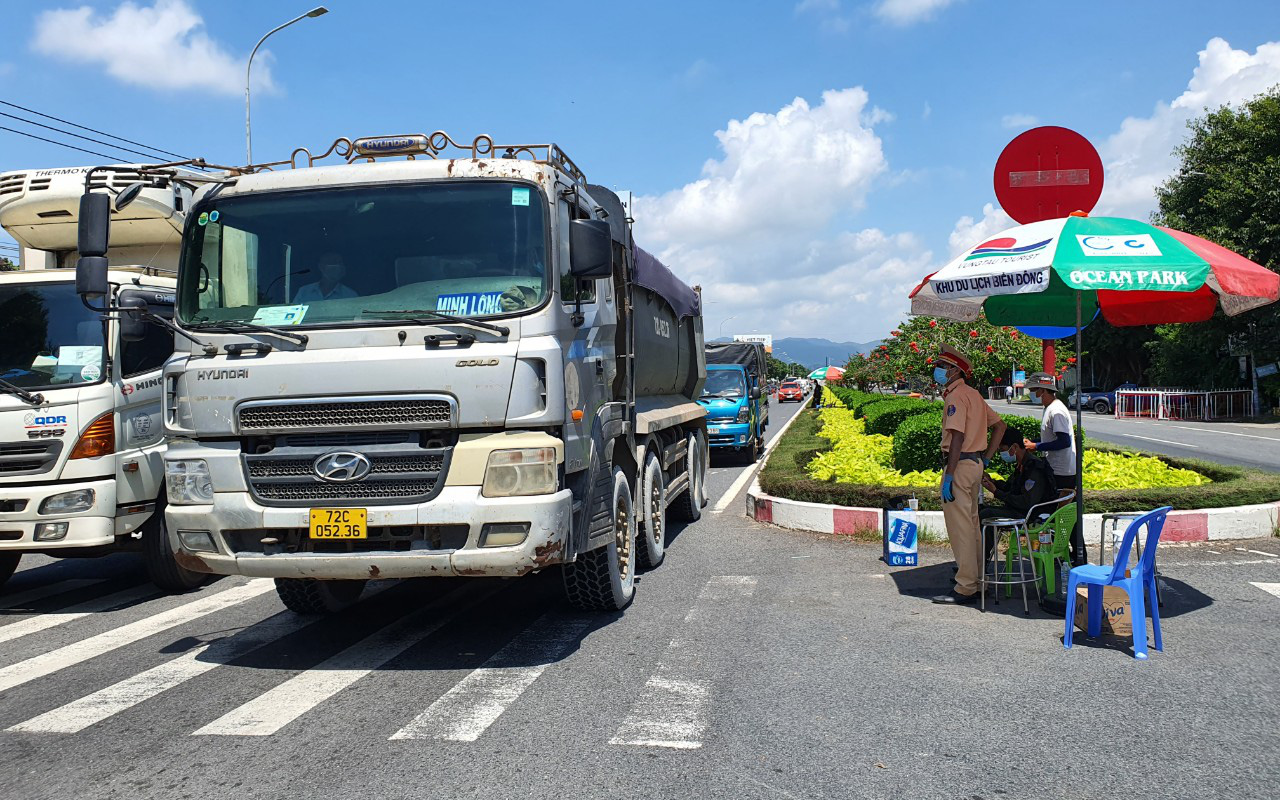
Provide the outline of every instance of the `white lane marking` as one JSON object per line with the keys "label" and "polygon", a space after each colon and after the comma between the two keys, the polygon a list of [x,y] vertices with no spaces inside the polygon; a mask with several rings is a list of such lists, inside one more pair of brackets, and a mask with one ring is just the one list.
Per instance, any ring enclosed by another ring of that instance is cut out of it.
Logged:
{"label": "white lane marking", "polygon": [[274,584],[270,579],[252,579],[247,583],[214,593],[146,618],[65,646],[0,669],[0,693],[127,645],[214,612],[233,606],[273,590]]}
{"label": "white lane marking", "polygon": [[476,741],[543,673],[547,667],[562,657],[580,638],[591,623],[591,619],[557,620],[543,617],[455,685],[407,725],[392,735],[389,740],[428,739],[468,742]]}
{"label": "white lane marking", "polygon": [[71,606],[62,611],[41,614],[0,627],[0,642],[6,642],[28,635],[62,625],[86,616],[157,594],[157,589],[153,586],[147,585],[126,590]]}
{"label": "white lane marking", "polygon": [[315,621],[289,612],[283,612],[234,635],[194,649],[169,661],[67,704],[10,727],[9,731],[53,733],[75,733],[233,660],[251,651],[305,627]]}
{"label": "white lane marking", "polygon": [[104,583],[107,579],[69,579],[38,587],[11,595],[0,597],[0,602],[4,602],[0,609],[6,610],[20,607],[47,597],[65,593],[91,584]]}
{"label": "white lane marking", "polygon": [[195,731],[192,735],[257,736],[271,735],[425,639],[449,623],[464,610],[501,588],[497,585],[489,587],[471,602],[460,602],[474,584],[469,584],[449,592],[422,609],[405,616],[311,668],[300,673]]}
{"label": "white lane marking", "polygon": [[[197,647],[169,661],[67,704],[10,727],[8,731],[59,733],[75,733],[220,666],[227,664],[257,649],[314,624],[318,620],[287,612],[282,612],[231,635]],[[379,581],[367,588],[361,600],[365,600],[392,586],[392,581]]]}
{"label": "white lane marking", "polygon": [[1279,598],[1280,596],[1280,583],[1271,583],[1251,582],[1252,585]]}
{"label": "white lane marking", "polygon": [[712,509],[711,513],[718,514],[724,512],[756,473],[767,461],[766,457],[782,438],[791,425],[799,418],[807,406],[802,406],[772,438],[766,445],[757,463],[742,472]]}
{"label": "white lane marking", "polygon": [[1214,434],[1217,435],[1227,435],[1264,440],[1274,443],[1280,444],[1280,438],[1254,435],[1227,431],[1188,426],[1156,423],[1163,427],[1168,427]]}
{"label": "white lane marking", "polygon": [[[609,740],[609,744],[677,749],[697,749],[702,747],[712,686],[700,673],[704,668],[699,649],[688,638],[677,637],[672,640],[614,736]],[[751,596],[759,580],[751,576],[714,576],[708,580],[685,618],[686,628],[704,614],[709,602]]]}
{"label": "white lane marking", "polygon": [[1118,432],[1111,435],[1125,436],[1124,437],[1156,442],[1182,447],[1195,449],[1199,449],[1199,446],[1183,442],[1178,442],[1156,438]]}
{"label": "white lane marking", "polygon": [[1267,556],[1273,558],[1280,558],[1280,555],[1274,553],[1250,549],[1245,552],[1253,553],[1254,554]]}

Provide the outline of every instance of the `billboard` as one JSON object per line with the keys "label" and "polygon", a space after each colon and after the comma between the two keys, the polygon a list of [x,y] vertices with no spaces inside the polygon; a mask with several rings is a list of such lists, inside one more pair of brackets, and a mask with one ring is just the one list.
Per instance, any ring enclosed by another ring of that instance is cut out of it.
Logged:
{"label": "billboard", "polygon": [[772,355],[773,345],[772,335],[766,334],[738,334],[733,336],[733,341],[738,342],[756,342],[763,343],[766,353]]}

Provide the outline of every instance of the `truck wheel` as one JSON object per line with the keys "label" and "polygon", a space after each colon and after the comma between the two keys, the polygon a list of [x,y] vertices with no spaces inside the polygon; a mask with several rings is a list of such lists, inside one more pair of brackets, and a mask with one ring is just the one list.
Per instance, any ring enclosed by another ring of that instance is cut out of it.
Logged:
{"label": "truck wheel", "polygon": [[742,447],[742,453],[746,464],[752,464],[756,463],[759,457],[760,447],[760,440],[758,435],[753,437],[749,445]]}
{"label": "truck wheel", "polygon": [[646,458],[641,485],[641,502],[643,506],[638,515],[640,522],[637,535],[639,545],[637,551],[639,567],[648,569],[655,568],[661,564],[665,556],[667,490],[665,476],[661,462],[657,454],[650,452]]}
{"label": "truck wheel", "polygon": [[6,581],[14,574],[21,558],[21,553],[15,552],[4,552],[0,554],[0,586],[3,586]]}
{"label": "truck wheel", "polygon": [[624,473],[619,469],[614,469],[613,507],[615,535],[614,540],[605,546],[578,555],[576,561],[564,565],[562,572],[565,592],[569,602],[581,610],[612,612],[624,609],[633,600],[635,579],[633,558],[636,542],[636,530],[633,516],[631,487]]}
{"label": "truck wheel", "polygon": [[150,580],[161,589],[171,592],[185,592],[200,586],[209,578],[207,574],[196,572],[181,566],[177,563],[170,541],[165,516],[164,502],[158,502],[151,518],[142,526],[142,547],[145,569]]}
{"label": "truck wheel", "polygon": [[687,454],[686,466],[689,476],[689,486],[672,505],[672,513],[678,519],[690,522],[697,521],[701,515],[701,508],[706,505],[705,486],[706,461],[699,436],[695,432],[687,438]]}
{"label": "truck wheel", "polygon": [[1093,406],[1095,413],[1102,415],[1110,413],[1109,405],[1104,399],[1096,402]]}
{"label": "truck wheel", "polygon": [[276,578],[275,583],[277,593],[285,606],[296,613],[309,615],[330,614],[343,610],[356,602],[363,591],[366,580],[328,580]]}

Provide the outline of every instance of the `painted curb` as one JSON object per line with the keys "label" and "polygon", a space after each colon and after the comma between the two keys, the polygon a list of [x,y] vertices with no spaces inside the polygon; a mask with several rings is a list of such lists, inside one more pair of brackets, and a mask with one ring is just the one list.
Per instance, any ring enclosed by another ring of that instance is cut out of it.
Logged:
{"label": "painted curb", "polygon": [[[849,534],[881,530],[882,509],[863,507],[845,507],[789,500],[768,495],[762,492],[758,480],[753,482],[746,496],[746,514],[753,519],[785,528],[831,534]],[[1175,510],[1168,515],[1161,539],[1165,542],[1197,542],[1223,540],[1263,538],[1272,536],[1280,522],[1280,501],[1265,504],[1198,510]],[[934,537],[945,540],[946,532],[942,511],[920,511],[919,524]],[[1086,514],[1084,520],[1084,535],[1086,542],[1097,542],[1101,535],[1102,514]]]}

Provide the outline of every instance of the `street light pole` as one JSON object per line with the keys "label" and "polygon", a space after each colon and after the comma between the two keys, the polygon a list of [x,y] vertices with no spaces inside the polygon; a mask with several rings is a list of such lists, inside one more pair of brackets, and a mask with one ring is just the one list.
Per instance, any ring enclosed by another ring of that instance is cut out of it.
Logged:
{"label": "street light pole", "polygon": [[724,324],[731,320],[736,318],[736,314],[727,318],[720,323],[719,330],[719,334],[717,338],[723,338],[723,328]]}
{"label": "street light pole", "polygon": [[247,164],[253,164],[251,138],[250,93],[250,80],[252,61],[261,45],[273,34],[304,19],[318,17],[328,13],[328,9],[323,6],[319,6],[273,29],[261,37],[253,49],[246,66],[246,142]]}

